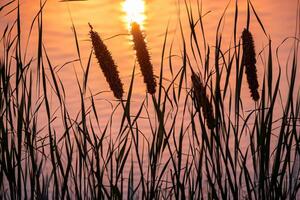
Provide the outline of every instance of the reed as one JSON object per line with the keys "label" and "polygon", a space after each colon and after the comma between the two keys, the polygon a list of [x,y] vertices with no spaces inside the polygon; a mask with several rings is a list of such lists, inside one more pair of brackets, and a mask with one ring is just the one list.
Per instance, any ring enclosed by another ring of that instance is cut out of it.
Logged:
{"label": "reed", "polygon": [[91,38],[94,51],[96,58],[103,73],[114,95],[117,99],[122,99],[124,91],[123,90],[123,85],[119,76],[119,72],[118,71],[117,66],[114,61],[111,54],[102,40],[97,32],[94,31],[92,26],[90,25],[91,30],[90,31],[90,38]]}
{"label": "reed", "polygon": [[143,76],[147,87],[147,91],[151,94],[154,94],[156,91],[156,81],[154,77],[153,68],[150,58],[150,57],[145,40],[145,38],[142,32],[138,23],[134,22],[132,23],[131,24],[131,33],[133,37],[134,48],[136,52],[136,56]]}
{"label": "reed", "polygon": [[193,72],[192,71],[191,80],[192,80],[193,92],[194,99],[193,100],[195,107],[198,112],[200,111],[200,108],[202,108],[203,115],[206,120],[207,126],[209,129],[213,129],[216,125],[216,120],[214,116],[213,107],[211,102],[210,102],[206,93],[206,88],[204,87],[202,82],[199,76]]}
{"label": "reed", "polygon": [[256,62],[256,57],[254,43],[252,35],[250,31],[246,29],[244,29],[242,34],[243,48],[243,63],[246,68],[246,73],[248,85],[250,90],[251,96],[254,101],[258,101],[260,97],[259,95],[258,88],[259,87],[257,75]]}

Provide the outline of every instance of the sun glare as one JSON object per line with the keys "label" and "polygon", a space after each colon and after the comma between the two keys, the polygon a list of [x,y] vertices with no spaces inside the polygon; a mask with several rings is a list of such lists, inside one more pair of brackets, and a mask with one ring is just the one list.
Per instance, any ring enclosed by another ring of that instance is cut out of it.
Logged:
{"label": "sun glare", "polygon": [[125,0],[123,4],[122,5],[123,10],[126,14],[125,19],[129,28],[131,23],[134,22],[138,23],[142,28],[145,18],[145,4],[144,0]]}

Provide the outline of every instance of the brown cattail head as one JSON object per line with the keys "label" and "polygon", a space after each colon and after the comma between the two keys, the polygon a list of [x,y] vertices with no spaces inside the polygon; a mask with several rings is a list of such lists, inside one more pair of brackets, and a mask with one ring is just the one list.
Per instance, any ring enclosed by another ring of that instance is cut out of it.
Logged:
{"label": "brown cattail head", "polygon": [[1,71],[4,67],[4,63],[2,59],[0,57],[0,69]]}
{"label": "brown cattail head", "polygon": [[97,59],[101,69],[114,95],[117,99],[122,99],[123,93],[123,85],[120,80],[119,73],[112,57],[106,46],[101,39],[98,33],[94,31],[93,30],[92,26],[90,25],[91,29],[90,31],[90,35],[95,55]]}
{"label": "brown cattail head", "polygon": [[259,87],[257,75],[256,62],[256,56],[255,51],[253,38],[251,33],[246,29],[245,28],[242,34],[243,46],[243,64],[246,68],[246,74],[249,87],[251,93],[251,97],[252,97],[254,101],[258,101],[260,97],[258,91],[258,87]]}
{"label": "brown cattail head", "polygon": [[147,91],[151,94],[154,94],[156,91],[156,81],[154,77],[153,68],[152,64],[150,60],[150,56],[146,46],[145,39],[141,31],[139,24],[135,22],[131,23],[131,33],[133,37],[134,47],[134,48],[136,52],[137,59],[139,63],[143,77],[147,87]]}
{"label": "brown cattail head", "polygon": [[213,108],[212,104],[209,100],[206,94],[206,90],[201,80],[200,81],[200,77],[193,72],[191,78],[193,86],[193,91],[194,97],[193,102],[194,100],[194,104],[198,112],[200,112],[200,108],[202,108],[203,115],[206,120],[207,126],[209,129],[213,129],[216,125],[216,121],[214,117]]}

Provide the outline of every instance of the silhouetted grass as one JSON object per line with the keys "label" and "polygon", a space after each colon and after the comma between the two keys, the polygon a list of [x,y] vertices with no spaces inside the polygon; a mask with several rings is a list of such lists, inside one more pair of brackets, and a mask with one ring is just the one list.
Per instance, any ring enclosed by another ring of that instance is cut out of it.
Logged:
{"label": "silhouetted grass", "polygon": [[[73,29],[80,64],[85,69],[83,84],[77,78],[77,85],[80,95],[78,100],[80,108],[76,116],[71,115],[67,105],[64,84],[59,78],[57,69],[53,67],[44,45],[42,12],[44,3],[34,20],[38,28],[38,46],[35,58],[25,59],[22,46],[20,9],[19,2],[16,8],[17,17],[15,23],[11,24],[3,31],[1,39],[0,78],[0,199],[197,199],[299,199],[300,177],[300,89],[296,82],[299,73],[298,64],[299,38],[287,38],[294,41],[291,58],[292,62],[286,61],[290,71],[288,89],[281,94],[280,87],[282,83],[281,66],[277,49],[275,58],[272,53],[271,40],[267,48],[267,62],[261,80],[256,77],[256,70],[247,68],[256,64],[253,39],[249,32],[239,33],[237,27],[239,15],[237,2],[235,9],[233,33],[233,47],[223,48],[220,27],[225,15],[225,10],[221,17],[216,33],[216,41],[212,47],[207,43],[201,5],[198,1],[198,13],[194,17],[191,6],[186,3],[188,17],[190,40],[186,39],[180,18],[181,42],[181,57],[179,69],[175,67],[172,45],[167,56],[165,55],[168,34],[165,34],[159,78],[156,86],[152,66],[143,35],[136,24],[132,24],[132,33],[138,60],[146,83],[148,92],[155,95],[147,95],[136,110],[132,112],[132,95],[134,88],[135,70],[134,66],[126,98],[112,57],[96,32],[91,30],[90,34],[96,57],[116,98],[121,99],[114,107],[109,121],[103,122],[97,109],[97,102],[94,95],[87,95],[89,68],[91,64],[92,50],[85,68],[82,62],[75,27]],[[245,69],[248,76],[252,97],[256,102],[250,110],[244,110],[246,100],[241,95]],[[256,17],[250,22],[259,24],[264,33],[267,33],[253,6],[249,0],[247,29],[249,29],[250,15]],[[164,73],[166,56],[172,77],[171,81],[165,81]],[[1,6],[0,11],[5,12],[5,6]],[[259,85],[260,98],[256,94]],[[53,108],[53,102],[57,102],[57,107]],[[114,113],[121,110],[121,116]],[[117,129],[112,128],[115,124],[119,125]],[[140,128],[146,124],[148,128]],[[273,73],[278,68],[278,74]]]}

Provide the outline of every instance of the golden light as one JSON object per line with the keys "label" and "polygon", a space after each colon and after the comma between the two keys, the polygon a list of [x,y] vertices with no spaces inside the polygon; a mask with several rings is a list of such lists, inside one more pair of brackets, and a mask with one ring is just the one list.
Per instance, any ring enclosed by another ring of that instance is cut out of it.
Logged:
{"label": "golden light", "polygon": [[146,17],[145,16],[145,4],[144,0],[125,0],[123,4],[122,5],[123,11],[126,13],[125,20],[128,26],[129,29],[132,22],[134,22],[138,23],[143,29],[143,24]]}

